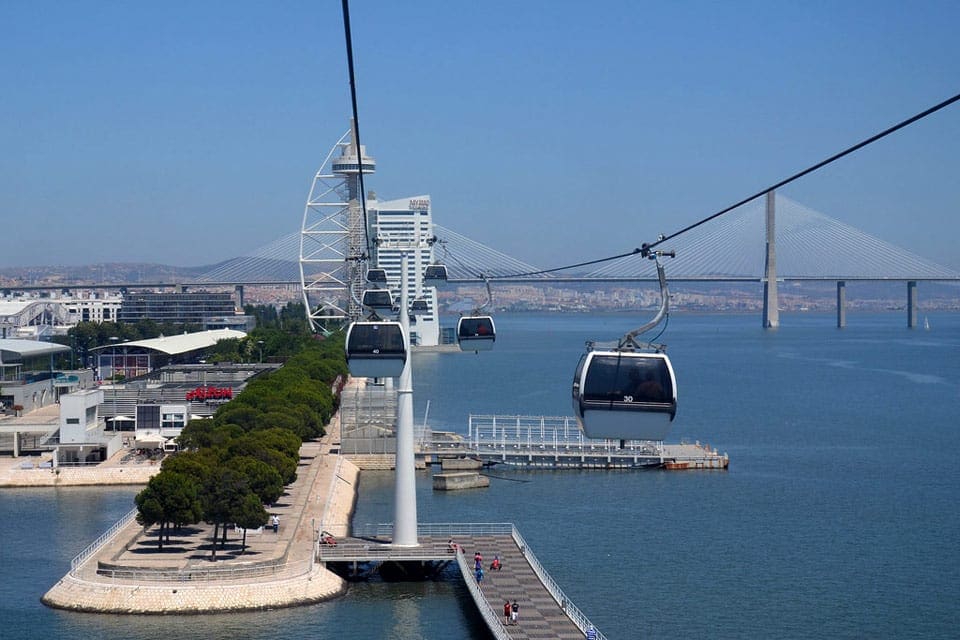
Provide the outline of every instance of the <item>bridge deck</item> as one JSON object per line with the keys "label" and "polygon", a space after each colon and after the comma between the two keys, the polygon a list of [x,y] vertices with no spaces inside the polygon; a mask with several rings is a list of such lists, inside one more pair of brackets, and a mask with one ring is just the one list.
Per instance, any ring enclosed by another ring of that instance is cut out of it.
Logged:
{"label": "bridge deck", "polygon": [[[499,638],[523,639],[553,638],[574,640],[584,638],[584,633],[567,613],[579,611],[560,596],[566,607],[562,607],[541,578],[531,561],[532,554],[522,548],[510,533],[491,533],[483,535],[456,535],[452,537],[464,551],[457,560],[448,546],[449,536],[419,536],[420,546],[409,548],[393,547],[384,539],[367,537],[342,539],[334,546],[323,545],[320,549],[321,560],[327,562],[437,561],[458,561],[458,566],[476,604],[494,637]],[[519,604],[518,623],[514,625],[504,625],[503,605],[508,600]],[[484,578],[478,589],[474,573],[474,554],[478,550],[483,556]],[[495,554],[501,558],[502,570],[494,571],[488,569]]]}

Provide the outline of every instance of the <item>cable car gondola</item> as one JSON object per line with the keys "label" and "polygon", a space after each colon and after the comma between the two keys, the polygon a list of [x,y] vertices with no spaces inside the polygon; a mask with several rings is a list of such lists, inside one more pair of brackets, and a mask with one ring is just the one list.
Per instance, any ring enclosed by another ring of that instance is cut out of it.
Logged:
{"label": "cable car gondola", "polygon": [[362,304],[366,307],[375,310],[392,310],[393,306],[393,298],[389,289],[369,289],[363,292]]}
{"label": "cable car gondola", "polygon": [[670,361],[666,354],[657,352],[591,351],[582,357],[574,378],[574,410],[581,428],[588,438],[627,440],[663,440],[670,428],[677,410],[676,378]]}
{"label": "cable car gondola", "polygon": [[370,268],[367,272],[366,278],[368,282],[376,284],[386,288],[387,282],[387,275],[385,270],[381,268]]}
{"label": "cable car gondola", "polygon": [[419,298],[413,300],[410,306],[410,311],[414,316],[419,315],[425,315],[429,313],[429,308],[427,300]]}
{"label": "cable car gondola", "polygon": [[374,378],[399,377],[406,362],[407,354],[405,335],[401,323],[394,321],[357,321],[350,324],[346,337],[346,357],[349,370],[352,376]]}
{"label": "cable car gondola", "polygon": [[495,325],[492,316],[479,313],[492,302],[492,295],[489,280],[484,277],[488,295],[487,302],[473,310],[472,314],[461,316],[458,322],[456,334],[459,347],[462,351],[472,351],[477,352],[481,351],[492,350],[496,339]]}
{"label": "cable car gondola", "polygon": [[673,367],[662,345],[636,342],[635,337],[656,326],[668,315],[669,293],[663,268],[658,259],[662,255],[674,255],[666,252],[654,252],[651,258],[656,260],[661,293],[661,308],[650,322],[624,336],[613,350],[589,350],[582,357],[574,375],[572,390],[574,412],[581,430],[588,438],[626,440],[663,440],[669,430],[677,410],[677,385]]}
{"label": "cable car gondola", "polygon": [[462,351],[479,351],[492,350],[496,337],[495,327],[492,316],[487,315],[460,316],[457,327],[457,338],[459,346]]}
{"label": "cable car gondola", "polygon": [[425,286],[432,287],[437,287],[445,284],[448,279],[448,273],[445,265],[439,264],[430,264],[425,269],[423,278]]}

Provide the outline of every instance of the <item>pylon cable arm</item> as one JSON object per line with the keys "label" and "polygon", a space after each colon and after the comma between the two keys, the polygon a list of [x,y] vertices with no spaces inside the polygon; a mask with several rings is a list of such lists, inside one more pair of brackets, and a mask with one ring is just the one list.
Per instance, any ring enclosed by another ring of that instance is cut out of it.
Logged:
{"label": "pylon cable arm", "polygon": [[629,348],[627,349],[641,348],[652,345],[642,344],[635,341],[638,336],[655,327],[668,316],[669,310],[669,292],[664,269],[659,258],[662,256],[675,257],[675,252],[669,252],[655,251],[651,252],[650,259],[655,260],[660,288],[661,298],[661,305],[656,315],[650,321],[638,328],[624,335],[619,344],[618,349]]}

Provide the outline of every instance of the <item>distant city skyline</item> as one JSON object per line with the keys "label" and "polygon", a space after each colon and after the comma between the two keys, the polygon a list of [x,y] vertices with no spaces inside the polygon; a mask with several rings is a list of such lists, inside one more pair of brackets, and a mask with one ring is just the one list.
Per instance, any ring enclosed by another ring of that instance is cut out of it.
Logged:
{"label": "distant city skyline", "polygon": [[[368,186],[384,199],[430,193],[436,222],[515,257],[546,266],[613,255],[672,232],[960,91],[960,44],[954,36],[960,5],[947,2],[891,2],[824,4],[682,2],[661,6],[638,3],[415,3],[356,2],[351,6],[360,106],[361,140],[379,165]],[[299,229],[310,181],[328,151],[349,125],[349,92],[339,3],[264,5],[243,1],[220,5],[106,5],[84,1],[56,8],[7,2],[0,10],[6,29],[0,51],[0,266],[145,262],[183,266],[212,265]],[[960,107],[955,105],[782,190],[787,197],[945,266],[959,270],[960,186],[957,180]]]}

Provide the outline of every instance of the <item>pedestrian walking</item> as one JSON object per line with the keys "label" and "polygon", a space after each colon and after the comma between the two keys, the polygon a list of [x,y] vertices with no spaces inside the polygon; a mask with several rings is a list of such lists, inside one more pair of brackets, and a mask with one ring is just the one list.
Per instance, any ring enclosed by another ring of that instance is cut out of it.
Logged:
{"label": "pedestrian walking", "polygon": [[481,554],[478,550],[477,552],[476,550],[474,558],[475,564],[475,569],[479,569],[482,567],[482,563],[483,559]]}
{"label": "pedestrian walking", "polygon": [[518,616],[519,606],[516,600],[514,600],[511,605],[511,624],[515,625],[518,624]]}
{"label": "pedestrian walking", "polygon": [[587,640],[597,640],[597,631],[595,627],[591,624],[588,628],[585,635]]}
{"label": "pedestrian walking", "polygon": [[482,567],[478,566],[475,571],[475,575],[478,586],[482,587],[482,583],[484,574]]}
{"label": "pedestrian walking", "polygon": [[272,517],[271,521],[274,532],[276,534],[278,533],[279,525],[279,519],[278,515],[274,514]]}
{"label": "pedestrian walking", "polygon": [[503,610],[504,612],[504,624],[509,626],[510,622],[512,609],[510,601],[506,600]]}

